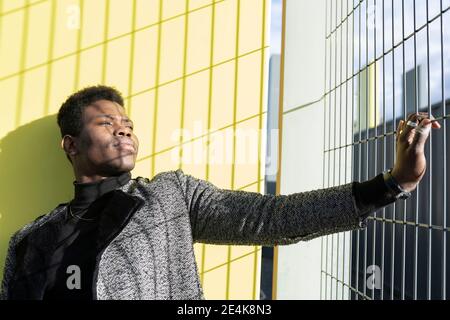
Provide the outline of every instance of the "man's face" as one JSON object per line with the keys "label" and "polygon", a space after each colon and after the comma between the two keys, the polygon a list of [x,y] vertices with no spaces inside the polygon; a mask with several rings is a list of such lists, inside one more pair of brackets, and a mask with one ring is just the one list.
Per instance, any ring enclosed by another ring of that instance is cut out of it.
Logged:
{"label": "man's face", "polygon": [[134,168],[139,146],[138,138],[133,132],[133,122],[125,115],[125,109],[117,103],[106,100],[99,100],[84,109],[82,118],[83,124],[83,128],[78,139],[79,164],[86,174],[98,174],[109,175],[132,170]]}

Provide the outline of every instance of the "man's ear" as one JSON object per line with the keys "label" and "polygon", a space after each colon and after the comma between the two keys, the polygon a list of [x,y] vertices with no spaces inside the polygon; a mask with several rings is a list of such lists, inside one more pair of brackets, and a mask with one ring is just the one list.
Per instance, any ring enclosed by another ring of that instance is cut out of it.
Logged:
{"label": "man's ear", "polygon": [[62,138],[61,143],[61,147],[66,153],[68,155],[72,157],[75,156],[78,152],[76,141],[75,142],[76,139],[70,135],[66,135]]}

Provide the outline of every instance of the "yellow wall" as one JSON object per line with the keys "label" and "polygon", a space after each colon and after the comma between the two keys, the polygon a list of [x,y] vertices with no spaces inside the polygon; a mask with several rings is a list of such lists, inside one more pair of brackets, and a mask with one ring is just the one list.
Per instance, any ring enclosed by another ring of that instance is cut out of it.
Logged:
{"label": "yellow wall", "polygon": [[[83,87],[99,83],[114,86],[126,96],[126,109],[135,123],[136,132],[140,139],[140,152],[133,176],[153,177],[158,172],[181,168],[186,172],[224,188],[262,192],[264,167],[262,135],[265,125],[266,76],[269,0],[39,0],[0,0],[0,131],[0,274],[2,274],[8,239],[13,232],[36,217],[71,199],[73,177],[70,165],[59,147],[59,134],[56,122],[56,113],[67,96]],[[219,246],[195,244],[196,257],[207,299],[259,299],[260,246]],[[250,148],[239,148],[233,139],[231,161],[221,164],[208,164],[208,151],[198,164],[174,159],[173,154],[181,151],[182,157],[193,146],[209,148],[206,141],[208,128],[210,132],[223,133],[243,129],[258,130],[258,144]],[[236,160],[244,150],[258,155],[259,163],[239,164]],[[194,134],[189,138],[178,136],[174,140],[173,131],[181,127]]]}

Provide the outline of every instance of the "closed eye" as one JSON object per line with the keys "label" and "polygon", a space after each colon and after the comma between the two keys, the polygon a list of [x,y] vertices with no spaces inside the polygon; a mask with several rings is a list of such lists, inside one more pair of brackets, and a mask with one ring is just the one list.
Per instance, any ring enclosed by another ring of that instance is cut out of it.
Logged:
{"label": "closed eye", "polygon": [[[112,122],[101,122],[98,124],[103,125],[112,125]],[[126,126],[132,130],[134,130],[133,126]]]}

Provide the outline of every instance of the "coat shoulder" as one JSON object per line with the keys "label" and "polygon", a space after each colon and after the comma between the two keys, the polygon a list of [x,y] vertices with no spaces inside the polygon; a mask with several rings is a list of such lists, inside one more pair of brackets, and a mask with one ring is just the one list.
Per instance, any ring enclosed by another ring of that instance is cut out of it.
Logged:
{"label": "coat shoulder", "polygon": [[177,169],[179,170],[172,170],[160,172],[154,175],[151,179],[146,177],[139,176],[135,178],[136,182],[142,185],[147,185],[155,182],[159,182],[164,181],[177,179],[177,173],[182,172],[181,169]]}
{"label": "coat shoulder", "polygon": [[28,223],[15,232],[13,236],[15,240],[16,245],[19,242],[34,231],[39,228],[61,212],[63,212],[66,207],[68,203],[61,203],[56,207],[48,213],[39,216],[32,221]]}

